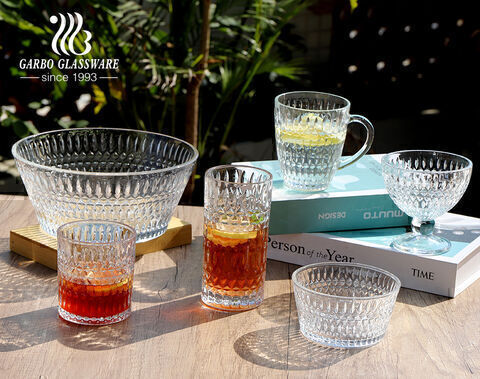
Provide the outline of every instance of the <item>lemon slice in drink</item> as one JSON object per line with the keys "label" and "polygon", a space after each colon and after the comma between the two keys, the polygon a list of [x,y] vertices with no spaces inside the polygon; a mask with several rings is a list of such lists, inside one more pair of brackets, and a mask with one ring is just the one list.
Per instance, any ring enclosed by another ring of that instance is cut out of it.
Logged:
{"label": "lemon slice in drink", "polygon": [[307,146],[324,146],[342,143],[342,132],[335,128],[335,123],[332,123],[331,120],[326,120],[313,113],[305,113],[298,118],[292,125],[288,125],[285,129],[281,130],[279,136],[283,143],[290,143]]}
{"label": "lemon slice in drink", "polygon": [[248,231],[244,232],[228,231],[222,230],[212,229],[210,234],[217,236],[225,238],[236,239],[251,239],[256,237],[257,233],[256,231]]}
{"label": "lemon slice in drink", "polygon": [[96,293],[102,293],[112,291],[124,286],[130,282],[132,277],[127,276],[118,282],[109,284],[104,282],[106,277],[115,276],[119,274],[115,272],[108,271],[104,272],[98,274],[102,276],[102,280],[96,279],[96,272],[90,271],[85,277],[87,285],[93,286],[93,291]]}
{"label": "lemon slice in drink", "polygon": [[216,244],[221,245],[225,247],[233,247],[239,244],[247,242],[248,240],[256,238],[257,234],[257,231],[248,231],[242,230],[238,227],[233,226],[226,230],[222,230],[209,228],[207,234],[207,239]]}
{"label": "lemon slice in drink", "polygon": [[308,146],[321,146],[332,145],[341,143],[341,141],[338,137],[331,135],[319,133],[304,133],[306,132],[287,130],[289,131],[281,131],[280,136],[281,140],[285,143],[290,143]]}

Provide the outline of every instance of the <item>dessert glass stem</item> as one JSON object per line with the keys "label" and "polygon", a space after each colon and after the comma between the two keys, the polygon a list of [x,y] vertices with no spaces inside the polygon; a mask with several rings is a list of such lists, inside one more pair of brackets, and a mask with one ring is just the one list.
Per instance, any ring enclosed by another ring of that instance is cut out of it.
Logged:
{"label": "dessert glass stem", "polygon": [[427,221],[423,221],[416,218],[413,218],[411,225],[413,234],[414,233],[427,236],[428,235],[432,235],[434,230],[435,225],[435,221],[433,220]]}
{"label": "dessert glass stem", "polygon": [[445,253],[450,249],[451,245],[450,241],[442,237],[434,235],[435,220],[424,221],[417,218],[413,218],[411,225],[412,232],[398,236],[393,242],[392,245],[395,249],[405,252],[420,255],[437,255]]}

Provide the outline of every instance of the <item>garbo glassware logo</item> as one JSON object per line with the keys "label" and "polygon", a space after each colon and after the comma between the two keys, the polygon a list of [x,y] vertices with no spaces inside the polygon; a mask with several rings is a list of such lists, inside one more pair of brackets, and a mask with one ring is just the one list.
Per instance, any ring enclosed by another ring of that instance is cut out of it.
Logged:
{"label": "garbo glassware logo", "polygon": [[[58,40],[62,35],[59,45],[61,51],[66,55],[70,55],[65,46],[67,38],[69,37],[68,42],[68,47],[71,52],[76,55],[84,55],[89,53],[91,49],[91,44],[88,42],[91,40],[92,36],[91,32],[86,30],[83,31],[87,36],[84,42],[86,46],[84,51],[79,53],[75,52],[74,43],[75,38],[80,31],[83,25],[83,17],[79,13],[75,12],[75,15],[77,19],[77,25],[75,30],[71,36],[70,34],[75,25],[74,17],[71,13],[67,13],[69,21],[69,25],[67,30],[65,31],[67,20],[63,14],[59,14],[60,18],[60,26],[52,41],[51,46],[53,51],[58,55],[60,55],[57,44]],[[55,25],[58,21],[58,17],[53,14],[50,18],[50,22]]]}
{"label": "garbo glassware logo", "polygon": [[[58,25],[58,29],[53,37],[51,44],[52,51],[60,57],[56,60],[51,58],[22,58],[19,62],[19,68],[29,72],[28,75],[19,77],[22,79],[38,79],[44,82],[75,81],[73,82],[88,81],[93,82],[103,79],[116,79],[119,77],[111,74],[119,69],[119,59],[113,58],[82,58],[93,50],[90,42],[92,39],[92,33],[86,29],[82,29],[84,22],[82,15],[77,12],[71,13],[67,11],[66,16],[63,14],[53,15],[49,17],[50,24]],[[82,39],[76,37],[82,32],[86,37]],[[71,71],[70,73],[62,73],[63,69]],[[101,76],[102,71],[106,73]]]}

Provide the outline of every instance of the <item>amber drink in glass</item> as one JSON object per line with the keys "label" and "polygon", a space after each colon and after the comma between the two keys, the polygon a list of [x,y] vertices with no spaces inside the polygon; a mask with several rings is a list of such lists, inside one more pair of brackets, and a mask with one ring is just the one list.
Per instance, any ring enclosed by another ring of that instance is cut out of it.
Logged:
{"label": "amber drink in glass", "polygon": [[114,222],[104,221],[80,221],[66,224],[58,228],[58,255],[59,315],[64,319],[71,322],[88,325],[103,325],[122,321],[130,315],[135,255],[135,248],[136,234],[134,229],[126,225]]}
{"label": "amber drink in glass", "polygon": [[220,166],[209,169],[205,175],[204,239],[204,252],[202,290],[202,300],[205,305],[213,308],[230,311],[237,311],[251,309],[260,305],[263,300],[268,232],[272,187],[272,176],[268,171],[249,166]]}

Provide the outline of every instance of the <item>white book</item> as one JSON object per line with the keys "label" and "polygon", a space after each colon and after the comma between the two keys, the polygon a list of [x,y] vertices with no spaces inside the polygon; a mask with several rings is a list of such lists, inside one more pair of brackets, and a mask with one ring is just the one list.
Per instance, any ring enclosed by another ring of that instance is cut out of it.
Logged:
{"label": "white book", "polygon": [[305,233],[274,235],[269,236],[268,247],[268,258],[299,265],[305,265],[316,262],[328,261],[339,262],[351,262],[367,264],[387,270],[398,276],[402,283],[402,287],[413,289],[450,297],[454,297],[480,277],[480,219],[448,213],[436,220],[436,234],[451,240],[452,246],[448,252],[437,256],[421,256],[400,252],[389,246],[395,237],[406,232],[407,228],[403,227],[322,233]]}

